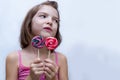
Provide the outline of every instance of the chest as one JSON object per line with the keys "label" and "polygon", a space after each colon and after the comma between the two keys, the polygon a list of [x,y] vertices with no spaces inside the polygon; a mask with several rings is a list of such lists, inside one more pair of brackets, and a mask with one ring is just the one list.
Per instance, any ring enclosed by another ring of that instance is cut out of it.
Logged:
{"label": "chest", "polygon": [[[27,66],[25,67],[29,67],[32,62],[39,57],[34,55],[21,54],[21,61],[22,65]],[[57,64],[57,59],[55,55],[56,54],[52,54],[50,57],[51,60]],[[41,56],[40,59],[42,60],[47,59],[47,56]]]}

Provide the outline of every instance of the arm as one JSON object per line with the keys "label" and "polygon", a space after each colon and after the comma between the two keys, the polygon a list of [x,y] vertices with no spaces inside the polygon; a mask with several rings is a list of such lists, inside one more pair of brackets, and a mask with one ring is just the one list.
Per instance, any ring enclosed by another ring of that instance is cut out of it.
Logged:
{"label": "arm", "polygon": [[18,58],[17,53],[14,52],[14,53],[9,54],[6,59],[6,80],[17,80],[18,68]]}
{"label": "arm", "polygon": [[68,68],[67,59],[64,55],[60,54],[59,55],[59,65],[60,67],[59,72],[59,76],[60,80],[68,80]]}

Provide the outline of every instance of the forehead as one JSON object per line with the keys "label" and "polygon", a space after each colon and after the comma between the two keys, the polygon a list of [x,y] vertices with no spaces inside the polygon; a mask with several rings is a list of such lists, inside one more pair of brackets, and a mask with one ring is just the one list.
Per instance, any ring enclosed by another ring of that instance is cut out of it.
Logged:
{"label": "forehead", "polygon": [[40,6],[40,7],[37,13],[37,14],[42,13],[46,13],[52,16],[58,17],[58,13],[56,9],[51,6],[47,5],[44,5]]}

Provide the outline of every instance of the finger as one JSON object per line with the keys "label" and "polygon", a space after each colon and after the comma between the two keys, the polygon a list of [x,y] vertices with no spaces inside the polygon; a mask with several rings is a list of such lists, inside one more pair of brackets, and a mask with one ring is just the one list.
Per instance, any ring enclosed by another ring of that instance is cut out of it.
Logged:
{"label": "finger", "polygon": [[55,68],[56,70],[56,68],[53,64],[49,63],[45,63],[45,68],[49,68],[52,72],[56,72]]}
{"label": "finger", "polygon": [[44,73],[44,69],[42,68],[32,68],[31,71],[36,75],[40,75]]}
{"label": "finger", "polygon": [[38,58],[34,60],[33,63],[38,64],[36,63],[41,63],[43,61]]}
{"label": "finger", "polygon": [[44,70],[49,74],[53,73],[52,72],[52,70],[47,67],[46,66]]}
{"label": "finger", "polygon": [[55,77],[56,73],[52,71],[48,68],[46,68],[45,71],[48,76],[51,76],[51,78]]}
{"label": "finger", "polygon": [[56,74],[54,72],[48,73],[47,71],[43,72],[45,73],[46,77],[50,79],[50,80],[53,79],[53,76],[54,78]]}
{"label": "finger", "polygon": [[44,70],[43,66],[42,68],[34,68],[31,70],[36,71],[44,71]]}
{"label": "finger", "polygon": [[45,63],[49,63],[53,65],[55,68],[57,66],[55,62],[49,59],[45,59],[44,61]]}
{"label": "finger", "polygon": [[30,66],[30,68],[40,68],[44,66],[44,63],[36,63],[38,64],[32,63]]}
{"label": "finger", "polygon": [[46,72],[42,71],[35,71],[35,73],[36,75],[40,75]]}
{"label": "finger", "polygon": [[55,66],[56,65],[55,62],[49,59],[47,59],[43,60],[47,63],[50,63],[54,65]]}
{"label": "finger", "polygon": [[[58,65],[56,65],[56,63],[49,59],[46,59],[44,61],[46,65],[45,66],[50,67],[52,69],[52,71],[54,71],[56,73],[58,72],[59,66]],[[47,64],[47,63],[50,63],[50,64]],[[51,66],[50,64],[52,64]],[[53,66],[52,66],[53,65]]]}
{"label": "finger", "polygon": [[45,71],[46,72],[44,72],[47,78],[49,79],[53,78],[52,77],[49,73]]}

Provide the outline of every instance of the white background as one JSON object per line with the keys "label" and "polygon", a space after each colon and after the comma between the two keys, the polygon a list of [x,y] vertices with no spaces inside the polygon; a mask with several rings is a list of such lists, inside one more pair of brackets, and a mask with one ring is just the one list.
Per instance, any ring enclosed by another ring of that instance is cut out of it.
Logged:
{"label": "white background", "polygon": [[[66,55],[68,59],[69,71],[69,80],[120,80],[120,0],[57,0],[59,7],[61,18],[61,23],[60,30],[62,34],[63,39],[62,43],[58,49],[58,51],[59,51]],[[19,34],[21,25],[24,18],[28,10],[36,4],[37,4],[42,2],[46,0],[0,0],[0,76],[1,74],[0,80],[5,80],[5,59],[8,54],[13,51],[16,50],[20,49],[19,44]]]}

